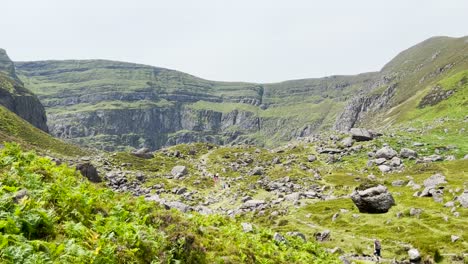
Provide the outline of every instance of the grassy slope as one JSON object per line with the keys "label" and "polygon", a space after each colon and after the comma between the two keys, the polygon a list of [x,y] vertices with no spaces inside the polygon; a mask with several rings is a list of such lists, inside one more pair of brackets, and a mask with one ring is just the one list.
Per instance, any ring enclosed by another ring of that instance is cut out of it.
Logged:
{"label": "grassy slope", "polygon": [[2,106],[0,106],[0,142],[17,142],[24,146],[27,149],[34,149],[43,153],[46,151],[67,156],[83,155],[83,151],[79,147],[63,142],[36,128],[24,120]]}
{"label": "grassy slope", "polygon": [[[227,209],[235,209],[242,203],[238,200],[244,195],[249,195],[255,199],[276,200],[277,196],[262,189],[256,183],[265,177],[259,176],[250,176],[248,172],[257,166],[264,166],[265,176],[271,181],[288,176],[294,181],[303,182],[307,185],[318,184],[325,187],[325,193],[339,198],[327,201],[315,200],[303,200],[300,208],[291,203],[268,209],[264,215],[248,214],[239,218],[243,221],[252,222],[259,226],[267,226],[278,232],[299,231],[312,240],[315,232],[331,229],[332,239],[322,244],[329,248],[340,247],[348,253],[372,255],[372,239],[376,237],[383,241],[383,257],[402,259],[407,256],[407,248],[411,246],[419,249],[426,258],[432,258],[439,253],[446,255],[443,263],[451,263],[458,258],[463,264],[463,255],[468,247],[468,238],[464,232],[468,227],[468,210],[457,206],[456,211],[460,213],[459,217],[454,216],[451,209],[443,206],[445,202],[451,201],[467,187],[468,173],[468,160],[461,160],[468,151],[468,138],[465,133],[455,129],[445,132],[440,128],[452,124],[451,120],[443,120],[430,132],[424,132],[423,127],[416,127],[417,132],[410,132],[396,128],[377,140],[361,143],[363,149],[332,164],[326,164],[327,155],[318,155],[314,143],[293,143],[282,152],[274,152],[250,146],[219,147],[202,144],[179,145],[157,153],[154,160],[137,159],[127,154],[118,154],[115,163],[132,163],[134,169],[147,171],[148,178],[145,184],[149,186],[162,183],[169,189],[176,187],[185,186],[191,191],[197,191],[196,203],[202,202],[208,197],[220,198],[219,202],[209,205],[214,209],[221,207]],[[383,174],[375,167],[366,167],[368,159],[367,152],[382,147],[385,142],[398,151],[405,146],[416,150],[420,156],[429,156],[438,151],[443,156],[453,155],[459,160],[439,162],[430,164],[417,164],[410,160],[404,160],[405,170],[399,173]],[[361,214],[346,195],[363,182],[369,174],[377,175],[377,182],[387,186],[393,194],[397,204],[389,213],[376,215]],[[444,203],[437,203],[430,198],[413,198],[415,190],[410,187],[395,187],[390,184],[396,180],[405,180],[405,186],[411,176],[418,185],[434,173],[441,173],[447,177],[448,184],[444,185]],[[233,179],[230,190],[224,190],[216,186],[210,178],[204,177],[196,167],[204,159],[209,173],[220,173],[223,179]],[[183,180],[171,180],[164,178],[174,165],[186,165],[189,171],[189,176]],[[235,171],[230,168],[230,164],[250,157],[253,162]],[[319,172],[323,179],[318,181],[313,179],[313,173],[302,169],[303,165]],[[409,215],[410,208],[420,208],[424,211],[419,218]],[[180,160],[164,153],[179,150],[185,157]],[[318,156],[318,162],[309,163],[306,158],[312,153]],[[288,214],[272,217],[270,212],[286,210]],[[277,156],[284,165],[275,165],[270,162]],[[457,243],[451,243],[451,235],[456,235],[461,237]],[[167,199],[178,199],[173,194],[164,194]],[[423,143],[421,147],[412,146],[413,141]],[[338,221],[332,222],[332,216],[339,213]],[[190,150],[197,150],[195,155],[188,154]],[[397,217],[397,213],[401,213],[402,217]],[[443,217],[449,218],[447,223]],[[341,209],[349,210],[343,213]],[[461,124],[466,127],[466,122]]]}
{"label": "grassy slope", "polygon": [[[156,204],[126,195],[121,195],[92,184],[77,174],[75,170],[63,165],[59,167],[48,159],[39,157],[32,153],[24,153],[15,145],[9,145],[0,152],[0,177],[3,184],[0,190],[0,204],[2,215],[0,222],[0,260],[4,263],[339,263],[336,258],[327,254],[316,244],[311,242],[305,243],[291,238],[288,244],[276,243],[272,240],[273,232],[258,226],[253,233],[242,233],[240,223],[226,217],[218,216],[183,215],[175,211],[166,211]],[[19,192],[26,192],[25,196],[16,199]]]}
{"label": "grassy slope", "polygon": [[[421,99],[430,92],[433,87],[440,84],[447,89],[453,89],[458,84],[454,83],[458,81],[465,75],[468,68],[468,37],[457,38],[441,37],[434,37],[416,45],[400,53],[393,60],[383,67],[381,73],[386,76],[396,76],[397,80],[397,89],[395,94],[391,99],[388,106],[390,107],[379,113],[373,113],[361,123],[371,127],[387,127],[391,125],[405,123],[420,118],[427,121],[444,115],[453,117],[454,113],[451,110],[455,110],[459,116],[462,111],[464,101],[466,101],[466,87],[460,87],[459,89],[462,94],[457,95],[456,98],[448,100],[449,103],[442,103],[435,107],[429,107],[425,109],[419,109],[418,106]],[[450,110],[447,107],[453,103],[455,108]]]}

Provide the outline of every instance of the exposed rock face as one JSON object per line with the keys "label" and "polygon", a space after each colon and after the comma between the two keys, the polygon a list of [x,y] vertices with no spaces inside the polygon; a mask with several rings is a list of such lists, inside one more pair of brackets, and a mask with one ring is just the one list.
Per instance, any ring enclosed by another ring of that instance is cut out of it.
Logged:
{"label": "exposed rock face", "polygon": [[[290,106],[291,100],[313,96],[318,99],[313,104],[317,109],[339,107],[337,103],[345,100],[347,91],[368,82],[374,74],[370,73],[353,76],[336,76],[318,79],[309,79],[290,81],[274,84],[231,83],[208,81],[176,71],[136,64],[97,60],[87,61],[59,61],[19,62],[17,65],[20,76],[33,81],[31,86],[48,110],[49,129],[53,135],[80,144],[110,150],[124,150],[129,146],[136,148],[147,147],[154,150],[164,146],[197,141],[224,144],[248,143],[271,144],[311,135],[322,127],[333,125],[334,111],[313,118],[306,113],[293,113],[286,108]],[[308,107],[312,105],[302,100],[296,101]],[[46,87],[51,93],[44,93],[42,87]],[[39,84],[41,88],[36,88],[35,84]],[[67,89],[66,95],[61,89]]]}
{"label": "exposed rock face", "polygon": [[0,104],[24,119],[36,127],[46,132],[48,131],[46,121],[47,121],[44,108],[35,95],[28,90],[24,88],[23,84],[16,75],[14,64],[9,58],[4,50],[0,48]]}
{"label": "exposed rock face", "polygon": [[[338,116],[333,129],[344,131],[348,131],[356,124],[367,114],[374,111],[378,111],[385,107],[388,103],[396,91],[396,85],[389,85],[387,84],[390,80],[383,78],[383,83],[388,86],[383,93],[379,94],[367,93],[358,96],[349,101],[349,102],[345,107],[342,113]],[[373,85],[377,86],[378,82]]]}
{"label": "exposed rock face", "polygon": [[378,186],[369,188],[361,191],[356,189],[351,195],[352,200],[358,208],[360,212],[365,213],[386,213],[395,203],[394,199],[385,186],[379,185]]}

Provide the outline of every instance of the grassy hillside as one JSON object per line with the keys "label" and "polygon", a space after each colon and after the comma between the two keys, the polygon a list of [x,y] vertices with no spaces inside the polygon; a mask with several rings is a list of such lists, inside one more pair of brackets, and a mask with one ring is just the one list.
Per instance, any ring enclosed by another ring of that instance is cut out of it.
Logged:
{"label": "grassy hillside", "polygon": [[64,166],[57,166],[49,159],[40,157],[30,152],[22,152],[16,144],[8,144],[0,152],[0,176],[2,183],[0,191],[2,214],[0,221],[0,258],[3,263],[338,263],[337,258],[326,253],[315,243],[290,239],[288,243],[274,242],[272,231],[260,227],[250,233],[243,232],[239,222],[222,216],[201,216],[197,214],[185,215],[172,210],[168,211],[162,208],[158,204],[129,196],[115,193],[109,190],[92,184],[77,174],[75,170]]}
{"label": "grassy hillside", "polygon": [[18,116],[2,106],[0,106],[0,142],[16,142],[21,144],[25,149],[36,150],[42,153],[47,153],[47,152],[59,154],[66,156],[71,156],[84,155],[84,152],[78,147],[74,145],[66,143],[54,138],[50,135],[36,128]]}

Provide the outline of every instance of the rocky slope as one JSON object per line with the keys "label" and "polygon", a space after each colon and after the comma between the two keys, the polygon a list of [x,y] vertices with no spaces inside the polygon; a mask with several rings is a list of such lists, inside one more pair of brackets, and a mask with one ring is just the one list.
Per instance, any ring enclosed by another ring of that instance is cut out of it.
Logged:
{"label": "rocky slope", "polygon": [[23,84],[16,75],[14,64],[9,58],[4,50],[0,48],[0,104],[40,129],[47,132],[48,128],[46,122],[46,117],[45,110],[35,95],[28,90],[24,88]]}
{"label": "rocky slope", "polygon": [[[47,110],[49,128],[54,136],[84,145],[110,150],[144,146],[154,149],[169,145],[198,141],[222,144],[249,143],[270,146],[332,128],[345,131],[354,126],[377,127],[397,122],[398,117],[417,106],[412,105],[414,95],[427,95],[440,79],[453,75],[468,67],[467,37],[459,38],[436,37],[427,40],[399,54],[379,72],[361,74],[354,76],[333,76],[324,78],[296,80],[273,84],[231,83],[204,80],[178,71],[136,64],[100,60],[20,62],[16,63],[20,77],[27,86],[36,93]],[[395,107],[401,107],[398,111],[388,112]]]}

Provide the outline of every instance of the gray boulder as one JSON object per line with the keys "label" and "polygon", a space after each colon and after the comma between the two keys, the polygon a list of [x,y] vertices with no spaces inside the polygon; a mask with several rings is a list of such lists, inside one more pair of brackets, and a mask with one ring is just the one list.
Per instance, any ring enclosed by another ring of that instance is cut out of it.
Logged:
{"label": "gray boulder", "polygon": [[357,141],[368,141],[373,139],[373,136],[371,132],[365,129],[361,128],[351,128],[350,133],[353,139]]}
{"label": "gray boulder", "polygon": [[352,146],[354,142],[352,138],[353,137],[347,137],[345,138],[340,142],[343,146],[348,148]]}
{"label": "gray boulder", "polygon": [[309,162],[312,162],[317,160],[317,157],[314,155],[308,155],[307,159],[308,159]]}
{"label": "gray boulder", "polygon": [[386,187],[382,185],[377,186],[368,188],[364,190],[356,190],[351,194],[351,198],[354,203],[358,208],[361,213],[386,213],[395,203],[392,195],[388,191]]}
{"label": "gray boulder", "polygon": [[400,157],[405,158],[417,158],[418,155],[417,152],[411,149],[407,148],[402,148],[400,151]]}
{"label": "gray boulder", "polygon": [[102,180],[99,176],[97,170],[91,163],[87,162],[86,163],[82,163],[77,165],[76,168],[76,170],[80,171],[80,173],[90,181],[96,183],[102,182]]}
{"label": "gray boulder", "polygon": [[173,208],[178,210],[184,213],[185,213],[191,210],[190,206],[187,205],[179,201],[170,201],[172,202],[168,202],[164,203],[164,207],[165,205],[166,209],[170,209]]}
{"label": "gray boulder", "polygon": [[253,227],[252,224],[243,222],[242,224],[241,222],[241,224],[243,231],[244,232],[246,233],[251,232],[253,231]]}
{"label": "gray boulder", "polygon": [[304,234],[300,232],[287,232],[286,235],[288,236],[297,237],[301,239],[305,242],[306,242],[306,238]]}
{"label": "gray boulder", "polygon": [[171,170],[171,174],[176,178],[179,178],[185,176],[187,173],[188,172],[186,167],[184,166],[176,166]]}
{"label": "gray boulder", "polygon": [[423,183],[425,187],[434,187],[440,184],[448,183],[446,181],[446,177],[441,174],[437,173],[438,174],[435,174],[426,179]]}
{"label": "gray boulder", "polygon": [[379,165],[378,167],[380,171],[384,173],[389,172],[393,169],[389,166],[387,165]]}
{"label": "gray boulder", "polygon": [[331,234],[330,230],[325,230],[323,231],[314,233],[314,236],[317,241],[322,242],[330,240],[330,234]]}
{"label": "gray boulder", "polygon": [[375,156],[377,157],[375,158],[384,158],[388,160],[391,159],[397,155],[397,152],[395,150],[388,146],[385,146],[377,151]]}
{"label": "gray boulder", "polygon": [[256,167],[249,173],[252,175],[263,175],[263,172],[264,168],[262,167]]}
{"label": "gray boulder", "polygon": [[150,159],[154,157],[154,156],[150,151],[148,148],[142,148],[140,149],[139,149],[132,151],[132,154],[137,157],[148,159]]}
{"label": "gray boulder", "polygon": [[264,200],[248,200],[240,207],[243,209],[253,209],[255,208],[266,204]]}
{"label": "gray boulder", "polygon": [[403,180],[397,180],[392,182],[392,186],[399,187],[403,186],[405,183],[405,181]]}
{"label": "gray boulder", "polygon": [[279,243],[286,243],[287,241],[281,234],[277,233],[275,233],[273,237],[274,241],[275,241]]}
{"label": "gray boulder", "polygon": [[464,193],[459,196],[458,197],[457,199],[462,207],[467,208],[468,208],[468,191],[466,190],[465,189]]}
{"label": "gray boulder", "polygon": [[409,250],[408,249],[408,254],[410,262],[413,263],[417,263],[421,260],[421,256],[418,250],[413,248]]}

